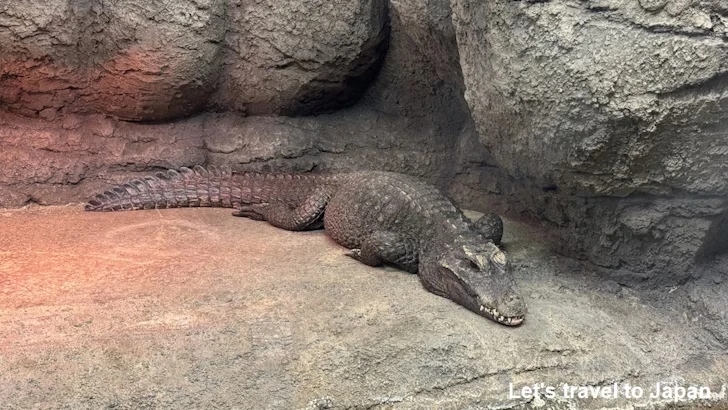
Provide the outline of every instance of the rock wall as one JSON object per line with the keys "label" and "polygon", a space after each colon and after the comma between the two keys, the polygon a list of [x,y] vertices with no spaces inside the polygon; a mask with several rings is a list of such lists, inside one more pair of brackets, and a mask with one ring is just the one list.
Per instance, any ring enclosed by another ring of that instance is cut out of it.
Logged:
{"label": "rock wall", "polygon": [[159,0],[137,0],[117,2],[43,0],[31,3],[10,2],[0,5],[0,90],[0,102],[11,111],[52,120],[59,114],[106,114],[122,119],[140,121],[176,119],[198,113],[209,107],[219,110],[258,114],[302,115],[330,111],[353,104],[361,95],[374,74],[385,52],[388,29],[386,1],[382,0],[345,0],[335,1],[307,0],[283,3],[272,1],[255,2],[208,0],[170,2]]}
{"label": "rock wall", "polygon": [[0,64],[3,69],[0,78],[0,101],[7,109],[24,115],[52,120],[66,113],[102,113],[131,120],[157,120],[177,118],[195,113],[203,109],[218,79],[226,24],[224,3],[216,1],[179,2],[167,7],[160,1],[99,2],[93,1],[54,1],[48,0],[29,3],[5,2],[0,6]]}
{"label": "rock wall", "polygon": [[[202,114],[186,120],[151,125],[125,122],[98,115],[65,117],[60,123],[30,119],[10,113],[0,113],[0,164],[0,206],[21,206],[29,203],[48,204],[83,202],[98,190],[135,176],[140,176],[164,169],[199,164],[227,165],[237,169],[267,171],[322,172],[369,168],[410,173],[437,183],[448,160],[450,149],[447,141],[439,140],[430,127],[405,118],[386,118],[371,110],[355,108],[345,111],[345,115],[324,115],[313,118],[259,117],[244,117],[234,114]],[[361,137],[361,132],[368,132],[366,138]]]}
{"label": "rock wall", "polygon": [[278,114],[292,116],[327,112],[351,105],[358,100],[376,73],[386,49],[389,30],[386,0],[312,0],[288,2],[269,0],[257,2],[234,0],[228,3],[228,29],[224,38],[225,52],[220,86],[213,103],[224,110],[232,109],[254,115]]}
{"label": "rock wall", "polygon": [[555,245],[571,255],[584,256],[602,267],[639,273],[632,281],[675,282],[689,278],[693,263],[706,255],[728,249],[728,242],[717,243],[712,231],[721,231],[728,183],[728,35],[728,14],[717,2],[605,0],[573,3],[568,1],[529,2],[506,0],[488,1],[453,0],[454,20],[468,102],[481,143],[487,148],[499,169],[483,171],[497,181],[500,175],[511,179],[503,194],[515,196],[534,217],[551,222]]}

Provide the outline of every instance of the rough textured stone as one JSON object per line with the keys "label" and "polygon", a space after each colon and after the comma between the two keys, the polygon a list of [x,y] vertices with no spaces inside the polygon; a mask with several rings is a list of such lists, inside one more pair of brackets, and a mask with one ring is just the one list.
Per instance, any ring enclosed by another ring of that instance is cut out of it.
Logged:
{"label": "rough textured stone", "polygon": [[202,135],[202,120],[198,118],[182,123],[142,125],[112,120],[100,115],[88,116],[66,116],[61,122],[49,122],[6,113],[0,113],[0,161],[3,165],[0,169],[0,184],[6,193],[0,196],[0,206],[18,206],[28,202],[49,203],[75,202],[90,189],[84,187],[90,179],[103,178],[106,172],[128,172],[166,168],[182,163],[203,162],[205,157]]}
{"label": "rough textured stone", "polygon": [[[567,247],[574,253],[580,243],[594,262],[658,277],[664,273],[671,279],[689,276],[689,265],[710,238],[709,227],[726,208],[719,203],[728,192],[728,167],[725,158],[728,147],[728,40],[725,30],[726,12],[715,2],[669,1],[662,9],[636,1],[610,0],[575,3],[562,1],[532,2],[501,0],[487,2],[455,0],[453,6],[467,96],[480,137],[500,168],[526,188],[515,194],[525,203],[542,203],[532,211],[569,231]],[[644,258],[664,259],[651,268]],[[627,198],[621,205],[603,197]],[[643,253],[646,242],[655,252]]]}
{"label": "rough textured stone", "polygon": [[202,109],[217,80],[222,41],[224,33],[224,2],[211,0],[174,2],[133,0],[128,2],[62,1],[44,1],[29,3],[6,2],[0,6],[0,86],[6,90],[0,98],[11,110],[28,115],[49,118],[50,110],[74,113],[104,113],[132,120],[155,120],[185,116]]}
{"label": "rough textured stone", "polygon": [[712,23],[710,10],[705,7],[690,7],[673,17],[666,12],[656,16],[646,14],[635,1],[604,1],[583,3],[575,7],[559,1],[532,4],[504,0],[492,2],[456,1],[458,35],[467,89],[466,97],[472,109],[482,140],[506,170],[557,186],[561,189],[597,195],[622,196],[635,192],[662,194],[677,190],[703,194],[728,193],[728,170],[722,153],[728,146],[726,137],[728,86],[728,37],[715,27],[724,17],[713,13],[716,23]]}
{"label": "rough textured stone", "polygon": [[650,287],[670,287],[698,277],[706,264],[711,266],[713,257],[724,252],[728,240],[725,236],[726,212],[726,200],[719,197],[677,198],[643,195],[620,198],[598,197],[577,197],[565,195],[519,180],[493,165],[494,159],[477,148],[477,134],[473,133],[469,136],[465,135],[460,150],[462,160],[450,186],[450,193],[462,206],[506,214],[542,225],[547,234],[549,245],[554,251],[580,259],[586,259],[600,267],[603,275],[622,284]]}
{"label": "rough textured stone", "polygon": [[705,318],[705,327],[716,341],[723,344],[728,343],[728,257],[723,255],[702,266],[701,278],[687,286],[689,298],[688,306],[692,312]]}
{"label": "rough textured stone", "polygon": [[200,111],[209,103],[218,108],[256,113],[308,114],[334,110],[355,103],[373,76],[386,47],[387,31],[386,3],[382,0],[344,0],[333,2],[306,0],[284,3],[211,0],[170,2],[133,0],[128,2],[64,1],[41,1],[30,4],[6,2],[0,6],[0,102],[15,112],[50,119],[59,111],[66,113],[103,113],[130,120],[157,120],[183,117]]}
{"label": "rough textured stone", "polygon": [[325,112],[350,105],[357,101],[375,74],[386,47],[388,35],[387,4],[385,0],[303,0],[292,2],[269,0],[255,2],[232,0],[229,9],[229,29],[225,37],[225,45],[230,51],[225,58],[225,70],[216,102],[222,106],[253,114],[269,114],[298,115]]}
{"label": "rough textured stone", "polygon": [[394,16],[401,21],[401,29],[416,45],[423,55],[427,57],[441,79],[455,86],[461,95],[464,90],[462,72],[460,68],[457,42],[451,14],[450,0],[392,0],[390,4]]}
{"label": "rough textured stone", "polygon": [[61,124],[0,112],[0,163],[0,206],[19,206],[30,202],[52,204],[84,201],[89,195],[110,183],[118,183],[134,175],[147,174],[161,169],[202,164],[228,165],[236,169],[291,171],[295,172],[370,169],[398,171],[420,176],[435,182],[441,182],[453,141],[441,136],[428,122],[402,117],[388,117],[367,108],[360,107],[328,115],[300,118],[268,117],[244,117],[234,114],[206,114],[180,121],[156,124],[138,124],[110,119],[100,116],[65,116]]}
{"label": "rough textured stone", "polygon": [[[387,54],[376,78],[362,98],[361,103],[375,111],[391,116],[407,118],[416,124],[427,125],[432,128],[432,138],[449,141],[452,148],[456,145],[460,131],[464,124],[470,120],[467,107],[463,99],[462,92],[463,87],[461,79],[443,79],[437,62],[433,61],[434,51],[431,47],[438,47],[433,42],[428,50],[427,44],[417,43],[409,33],[410,29],[392,4],[391,21],[391,33]],[[455,59],[451,64],[458,64]]]}
{"label": "rough textured stone", "polygon": [[[581,409],[656,409],[679,408],[668,399],[580,399],[508,398],[509,389],[536,384],[603,386],[628,383],[651,390],[656,382],[709,386],[716,395],[710,400],[680,403],[680,408],[694,409],[701,405],[717,410],[728,406],[726,341],[714,338],[713,319],[688,306],[712,292],[710,284],[645,295],[612,283],[610,288],[585,265],[549,253],[538,233],[523,225],[506,222],[504,241],[530,309],[526,323],[515,329],[493,323],[423,289],[416,276],[388,268],[370,268],[343,255],[345,251],[319,232],[286,232],[264,223],[231,217],[228,209],[183,209],[92,214],[78,207],[36,207],[22,210],[0,210],[0,260],[0,364],[0,401],[5,409],[45,408],[188,409],[192,408],[285,409]],[[726,308],[711,303],[710,312]]]}

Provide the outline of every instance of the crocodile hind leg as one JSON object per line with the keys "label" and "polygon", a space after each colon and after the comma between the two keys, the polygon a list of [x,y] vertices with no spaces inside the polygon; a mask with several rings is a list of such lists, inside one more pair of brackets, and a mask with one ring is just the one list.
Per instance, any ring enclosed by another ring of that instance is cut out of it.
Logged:
{"label": "crocodile hind leg", "polygon": [[347,255],[369,266],[380,266],[384,263],[391,263],[410,273],[416,273],[418,268],[418,246],[416,241],[393,232],[385,231],[377,231],[365,238],[360,249],[352,249]]}
{"label": "crocodile hind leg", "polygon": [[500,246],[503,234],[503,223],[501,218],[497,215],[493,213],[488,213],[479,218],[473,225],[474,229],[484,235],[487,239],[491,239],[495,245]]}
{"label": "crocodile hind leg", "polygon": [[251,204],[241,205],[233,215],[261,221],[264,220],[276,227],[292,231],[297,231],[319,229],[323,228],[323,213],[329,198],[327,194],[322,192],[311,195],[308,199],[298,206],[294,206],[284,203],[271,203]]}

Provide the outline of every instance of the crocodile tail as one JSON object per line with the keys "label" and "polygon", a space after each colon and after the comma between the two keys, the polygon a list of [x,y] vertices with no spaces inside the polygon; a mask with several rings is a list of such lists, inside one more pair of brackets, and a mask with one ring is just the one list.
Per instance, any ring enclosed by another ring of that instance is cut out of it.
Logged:
{"label": "crocodile tail", "polygon": [[210,166],[206,168],[198,165],[191,169],[184,167],[178,171],[171,170],[131,181],[114,187],[91,199],[85,207],[85,211],[112,211],[187,207],[234,207],[240,204],[240,189],[230,170]]}

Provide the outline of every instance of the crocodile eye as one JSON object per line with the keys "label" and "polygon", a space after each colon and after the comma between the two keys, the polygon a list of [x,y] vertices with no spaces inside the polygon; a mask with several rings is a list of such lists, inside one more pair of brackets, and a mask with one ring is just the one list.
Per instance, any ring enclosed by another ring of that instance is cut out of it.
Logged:
{"label": "crocodile eye", "polygon": [[470,268],[477,271],[481,269],[480,268],[474,261],[470,260],[469,259],[469,264]]}

